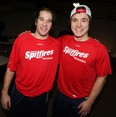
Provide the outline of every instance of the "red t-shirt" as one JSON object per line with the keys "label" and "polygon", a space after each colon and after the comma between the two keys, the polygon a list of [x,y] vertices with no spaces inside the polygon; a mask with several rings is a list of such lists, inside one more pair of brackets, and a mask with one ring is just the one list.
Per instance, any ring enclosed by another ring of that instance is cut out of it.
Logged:
{"label": "red t-shirt", "polygon": [[62,51],[60,61],[60,66],[58,80],[58,88],[62,93],[71,98],[80,98],[88,96],[96,79],[97,76],[101,76],[101,77],[111,73],[110,61],[109,58],[107,50],[104,45],[103,45],[99,42],[96,40],[92,38],[90,38],[86,41],[82,42],[76,41],[74,38],[74,36],[69,36],[67,35],[60,38],[59,39],[62,45]]}
{"label": "red t-shirt", "polygon": [[17,38],[14,43],[11,54],[9,60],[8,65],[8,69],[9,67],[11,71],[16,71],[16,76],[15,83],[17,88],[23,95],[33,97],[33,96],[37,96],[45,92],[47,92],[51,89],[55,78],[57,67],[59,60],[59,48],[60,48],[58,40],[55,39],[50,36],[45,40],[42,40],[38,39],[33,36],[32,36],[30,32],[27,33],[22,35]]}

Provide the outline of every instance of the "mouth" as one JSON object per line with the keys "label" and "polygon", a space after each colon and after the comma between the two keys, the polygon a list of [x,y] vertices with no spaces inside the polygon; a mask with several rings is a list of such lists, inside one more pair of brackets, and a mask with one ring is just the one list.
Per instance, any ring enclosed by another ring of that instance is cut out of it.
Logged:
{"label": "mouth", "polygon": [[41,31],[42,31],[46,32],[47,30],[47,28],[43,27],[41,27]]}
{"label": "mouth", "polygon": [[79,28],[75,28],[75,31],[78,32],[82,32],[83,29]]}

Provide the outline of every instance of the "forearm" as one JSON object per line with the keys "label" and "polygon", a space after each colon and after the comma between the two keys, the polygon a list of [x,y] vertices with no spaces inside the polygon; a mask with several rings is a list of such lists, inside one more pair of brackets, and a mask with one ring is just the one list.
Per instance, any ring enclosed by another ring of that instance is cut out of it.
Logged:
{"label": "forearm", "polygon": [[97,77],[97,78],[94,85],[93,86],[93,87],[87,100],[87,102],[88,102],[92,105],[97,97],[101,91],[106,81],[106,76],[102,77]]}
{"label": "forearm", "polygon": [[1,93],[8,93],[9,88],[14,75],[14,72],[13,72],[9,70],[11,69],[7,68],[4,79],[3,88]]}

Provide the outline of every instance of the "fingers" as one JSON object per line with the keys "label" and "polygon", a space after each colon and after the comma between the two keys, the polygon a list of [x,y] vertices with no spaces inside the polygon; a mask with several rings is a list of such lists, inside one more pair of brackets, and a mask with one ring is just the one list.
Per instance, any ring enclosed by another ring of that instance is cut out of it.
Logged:
{"label": "fingers", "polygon": [[9,109],[11,106],[11,100],[9,95],[5,93],[3,93],[1,97],[1,103],[3,108],[7,110],[9,110]]}
{"label": "fingers", "polygon": [[31,32],[29,31],[25,31],[21,33],[17,36],[21,36],[22,34],[26,34],[27,32]]}
{"label": "fingers", "polygon": [[89,113],[90,112],[86,109],[82,109],[82,107],[80,111],[79,110],[80,117],[86,117]]}
{"label": "fingers", "polygon": [[9,110],[9,109],[8,105],[4,104],[2,106],[5,110]]}
{"label": "fingers", "polygon": [[2,103],[2,107],[6,110],[9,110],[10,106],[11,108],[11,103],[9,102],[5,102],[7,103]]}
{"label": "fingers", "polygon": [[86,117],[88,113],[89,112],[84,112],[80,114],[80,117]]}
{"label": "fingers", "polygon": [[11,108],[11,102],[9,102],[8,107]]}
{"label": "fingers", "polygon": [[8,110],[11,106],[11,103],[9,101],[7,104],[7,105]]}

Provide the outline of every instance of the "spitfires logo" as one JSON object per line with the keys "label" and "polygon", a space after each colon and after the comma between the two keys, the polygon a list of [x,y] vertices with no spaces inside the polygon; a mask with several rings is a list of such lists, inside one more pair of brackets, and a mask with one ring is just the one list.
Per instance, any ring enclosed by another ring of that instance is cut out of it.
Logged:
{"label": "spitfires logo", "polygon": [[41,58],[45,60],[45,59],[49,60],[47,59],[52,59],[54,58],[50,55],[53,55],[54,51],[55,50],[51,50],[45,51],[46,50],[42,50],[40,51],[27,51],[25,54],[25,58],[30,60],[34,58],[39,59]]}
{"label": "spitfires logo", "polygon": [[63,51],[65,54],[68,54],[74,58],[74,59],[84,63],[86,63],[86,61],[82,59],[85,58],[86,58],[90,55],[87,53],[81,52],[78,50],[73,49],[67,46],[66,45]]}

